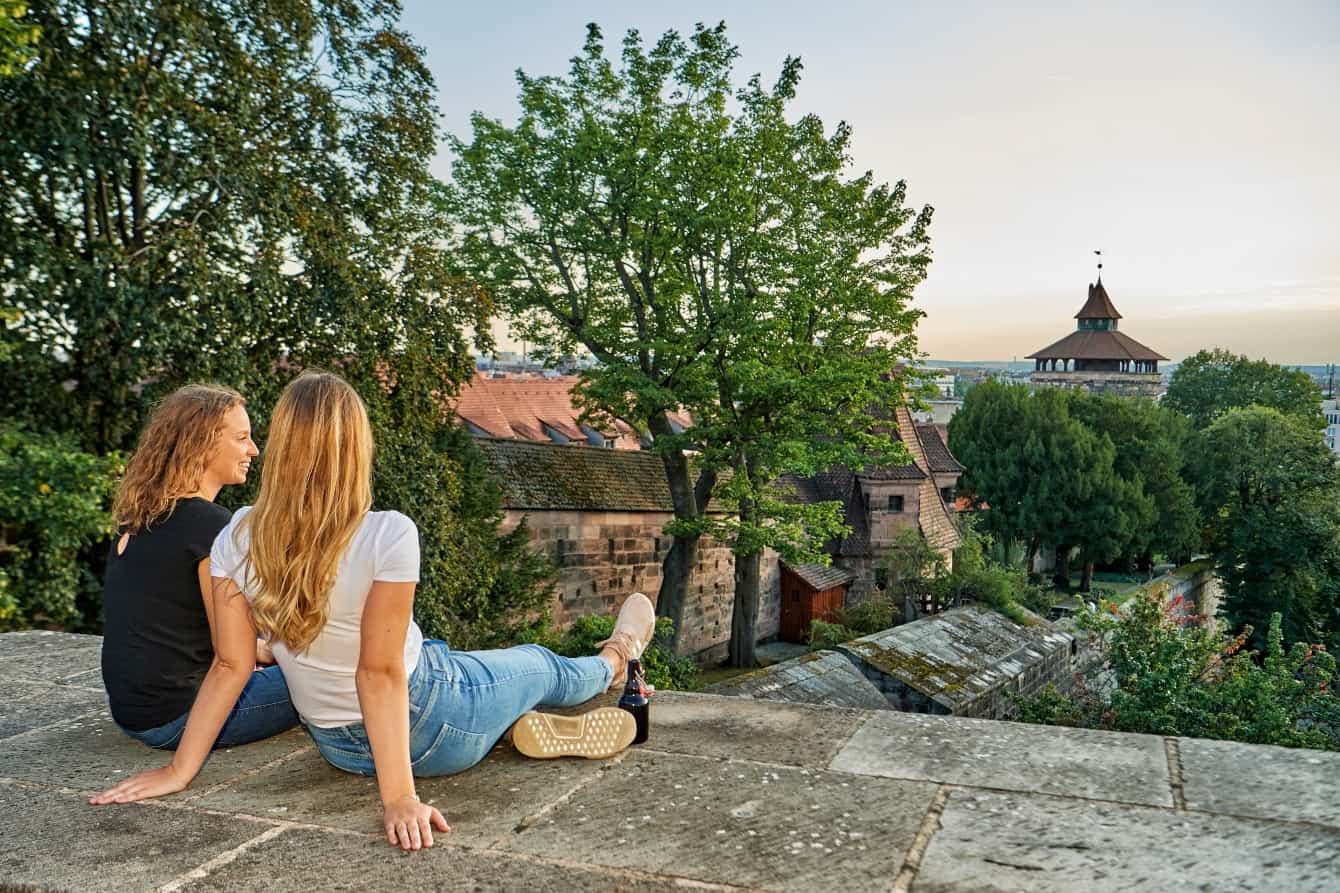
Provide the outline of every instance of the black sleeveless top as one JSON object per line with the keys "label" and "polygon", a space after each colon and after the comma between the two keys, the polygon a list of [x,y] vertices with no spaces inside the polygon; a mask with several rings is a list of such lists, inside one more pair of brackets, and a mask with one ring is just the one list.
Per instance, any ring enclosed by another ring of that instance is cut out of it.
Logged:
{"label": "black sleeveless top", "polygon": [[101,667],[113,717],[122,727],[142,732],[166,724],[189,711],[198,688],[212,663],[214,653],[198,575],[199,562],[209,557],[214,538],[232,517],[230,511],[200,497],[179,499],[170,514],[130,537],[123,554],[116,553],[120,536],[113,541],[108,560],[103,596],[105,617]]}

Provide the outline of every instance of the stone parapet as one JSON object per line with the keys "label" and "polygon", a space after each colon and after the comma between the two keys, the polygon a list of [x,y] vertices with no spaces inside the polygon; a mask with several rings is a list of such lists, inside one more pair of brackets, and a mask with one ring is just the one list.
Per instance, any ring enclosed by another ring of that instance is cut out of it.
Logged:
{"label": "stone parapet", "polygon": [[1084,389],[1096,394],[1115,394],[1121,396],[1156,397],[1162,390],[1162,380],[1160,374],[1078,371],[1039,371],[1031,374],[1030,380],[1035,387],[1051,387],[1067,389]]}
{"label": "stone parapet", "polygon": [[132,742],[111,723],[98,681],[98,638],[29,632],[0,634],[0,889],[152,891],[464,890],[629,891],[979,891],[1257,890],[1334,891],[1340,859],[1340,754],[1218,742],[666,692],[653,696],[650,741],[609,760],[527,761],[503,742],[479,765],[457,776],[417,781],[418,795],[443,810],[453,829],[431,849],[407,855],[385,844],[374,780],[340,772],[324,763],[302,730],[215,754],[189,789],[161,800],[94,808],[86,798],[132,772],[165,764],[166,755]]}

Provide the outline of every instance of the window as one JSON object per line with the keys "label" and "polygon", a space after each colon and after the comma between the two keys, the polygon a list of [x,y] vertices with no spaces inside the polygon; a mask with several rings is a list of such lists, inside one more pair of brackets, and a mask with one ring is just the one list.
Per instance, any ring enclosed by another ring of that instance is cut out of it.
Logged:
{"label": "window", "polygon": [[888,495],[887,510],[891,512],[904,512],[904,497],[901,495]]}
{"label": "window", "polygon": [[800,599],[800,591],[797,589],[792,589],[792,599],[793,603],[798,603]]}
{"label": "window", "polygon": [[888,585],[888,572],[886,568],[876,568],[875,573],[875,587],[881,591],[887,589]]}

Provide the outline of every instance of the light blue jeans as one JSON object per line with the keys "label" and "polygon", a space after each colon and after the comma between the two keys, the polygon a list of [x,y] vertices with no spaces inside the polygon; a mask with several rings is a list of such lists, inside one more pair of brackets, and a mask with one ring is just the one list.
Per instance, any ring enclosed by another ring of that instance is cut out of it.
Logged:
{"label": "light blue jeans", "polygon": [[[297,725],[300,718],[292,704],[284,676],[278,666],[270,666],[254,671],[211,749],[227,748],[254,742],[276,735]],[[175,751],[183,734],[190,711],[161,726],[144,731],[135,731],[121,727],[126,734],[152,748]]]}
{"label": "light blue jeans", "polygon": [[[413,774],[420,777],[447,775],[460,772],[478,763],[519,717],[538,706],[576,706],[605,691],[614,676],[611,666],[598,656],[566,658],[536,644],[478,652],[454,652],[441,640],[425,640],[417,666],[409,678],[410,757]],[[339,770],[367,776],[375,775],[372,752],[363,723],[331,728],[306,725],[322,756]]]}

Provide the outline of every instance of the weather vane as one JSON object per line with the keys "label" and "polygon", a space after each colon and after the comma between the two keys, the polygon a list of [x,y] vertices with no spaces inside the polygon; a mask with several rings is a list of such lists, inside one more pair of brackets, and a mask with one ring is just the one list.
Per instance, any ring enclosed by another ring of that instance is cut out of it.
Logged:
{"label": "weather vane", "polygon": [[1102,250],[1094,250],[1093,253],[1098,256],[1099,259],[1097,265],[1099,278],[1101,278],[1101,271],[1103,267],[1102,260]]}

